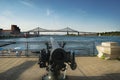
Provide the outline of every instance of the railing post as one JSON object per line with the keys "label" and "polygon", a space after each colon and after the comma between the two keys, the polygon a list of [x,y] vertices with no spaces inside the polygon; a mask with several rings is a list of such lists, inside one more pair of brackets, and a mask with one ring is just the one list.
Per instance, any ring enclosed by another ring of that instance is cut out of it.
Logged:
{"label": "railing post", "polygon": [[95,54],[95,42],[93,40],[93,57]]}
{"label": "railing post", "polygon": [[28,42],[26,42],[26,47],[25,56],[29,56],[28,53],[28,47],[29,49],[28,44]]}

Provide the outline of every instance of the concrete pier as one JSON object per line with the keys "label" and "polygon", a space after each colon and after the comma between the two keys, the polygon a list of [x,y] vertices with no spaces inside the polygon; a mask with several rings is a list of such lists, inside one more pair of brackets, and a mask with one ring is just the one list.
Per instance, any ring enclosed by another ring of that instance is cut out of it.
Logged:
{"label": "concrete pier", "polygon": [[100,58],[104,56],[105,58],[112,59],[120,58],[120,47],[117,42],[102,42],[102,44],[98,46],[97,47],[98,53],[98,57],[100,57]]}
{"label": "concrete pier", "polygon": [[[78,66],[77,65],[77,69],[73,71],[74,70],[72,70],[68,67],[67,71],[67,75],[69,80],[120,80],[120,61],[118,60],[106,60],[100,59],[97,57],[76,57],[76,61]],[[39,68],[39,65],[37,64],[38,58],[35,57],[31,58],[4,58],[0,57],[0,80],[41,80],[41,78],[45,73],[46,75],[46,70],[44,69]]]}

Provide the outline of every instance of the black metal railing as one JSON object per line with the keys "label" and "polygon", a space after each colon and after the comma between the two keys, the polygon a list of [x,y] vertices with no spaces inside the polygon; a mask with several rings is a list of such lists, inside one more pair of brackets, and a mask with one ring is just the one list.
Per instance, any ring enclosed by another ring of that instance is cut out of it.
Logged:
{"label": "black metal railing", "polygon": [[[40,54],[40,50],[42,49],[46,49],[47,48],[46,46],[46,42],[50,43],[48,42],[50,41],[0,41],[0,57],[5,56],[18,56],[16,57],[23,56],[38,56]],[[74,49],[75,54],[78,55],[95,55],[95,49],[96,51],[95,46],[95,42],[93,41],[57,41],[59,45],[60,45],[64,43],[65,43],[65,47],[64,48],[65,50],[69,50],[73,51]]]}

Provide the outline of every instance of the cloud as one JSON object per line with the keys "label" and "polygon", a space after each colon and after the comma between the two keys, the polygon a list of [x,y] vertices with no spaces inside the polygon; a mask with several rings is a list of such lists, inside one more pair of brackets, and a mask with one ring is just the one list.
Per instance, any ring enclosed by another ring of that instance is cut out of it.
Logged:
{"label": "cloud", "polygon": [[4,16],[9,17],[13,17],[14,15],[12,11],[8,10],[4,10],[1,14]]}
{"label": "cloud", "polygon": [[5,16],[1,15],[0,16],[0,28],[6,29],[10,29],[9,25],[10,27],[10,24],[14,23],[12,22],[14,21],[9,18]]}
{"label": "cloud", "polygon": [[52,10],[48,9],[46,11],[46,15],[49,16],[53,14],[54,12]]}
{"label": "cloud", "polygon": [[83,10],[84,9],[81,9],[77,10],[77,13],[81,15],[82,16],[87,16],[88,15],[87,11]]}
{"label": "cloud", "polygon": [[29,1],[25,0],[27,1],[24,0],[19,2],[26,6],[31,7],[33,7],[33,4]]}

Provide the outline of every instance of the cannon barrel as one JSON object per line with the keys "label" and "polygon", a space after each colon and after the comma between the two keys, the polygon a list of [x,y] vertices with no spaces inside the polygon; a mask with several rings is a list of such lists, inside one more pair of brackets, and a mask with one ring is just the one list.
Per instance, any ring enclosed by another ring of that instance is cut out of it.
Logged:
{"label": "cannon barrel", "polygon": [[59,48],[60,48],[60,47],[57,42],[57,41],[52,38],[50,38],[50,42],[53,50]]}
{"label": "cannon barrel", "polygon": [[56,64],[61,64],[65,62],[66,60],[66,54],[65,50],[58,45],[57,41],[56,41],[52,38],[50,39],[51,43],[51,49],[52,49],[50,54],[51,56],[50,57],[51,61],[52,61]]}

